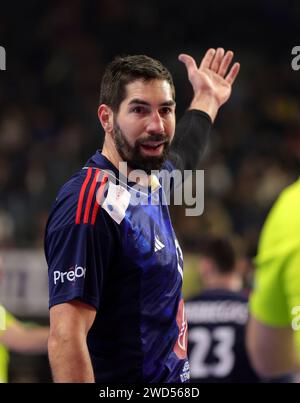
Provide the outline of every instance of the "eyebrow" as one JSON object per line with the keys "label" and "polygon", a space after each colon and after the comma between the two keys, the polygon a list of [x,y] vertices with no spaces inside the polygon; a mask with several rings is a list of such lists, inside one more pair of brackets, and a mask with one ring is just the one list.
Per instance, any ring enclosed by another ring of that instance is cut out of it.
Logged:
{"label": "eyebrow", "polygon": [[[135,98],[129,102],[129,105],[136,104],[144,105],[147,106],[151,106],[151,104],[141,99]],[[173,100],[168,100],[170,101],[166,101],[159,105],[160,106],[172,106],[176,105],[175,101]]]}

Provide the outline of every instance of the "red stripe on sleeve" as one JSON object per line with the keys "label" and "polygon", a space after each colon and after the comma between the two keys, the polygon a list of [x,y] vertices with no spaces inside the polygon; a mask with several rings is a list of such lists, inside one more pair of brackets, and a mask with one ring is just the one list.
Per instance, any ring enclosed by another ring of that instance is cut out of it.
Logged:
{"label": "red stripe on sleeve", "polygon": [[99,177],[99,174],[100,170],[96,168],[96,172],[90,188],[84,214],[84,219],[83,223],[86,224],[88,223],[89,214],[92,202],[93,197],[94,195],[98,177]]}
{"label": "red stripe on sleeve", "polygon": [[[92,213],[91,224],[94,225],[96,220],[97,214],[103,194],[105,187],[105,185],[108,179],[108,174],[105,174],[103,178],[100,186],[98,190],[97,195]],[[99,201],[99,202],[97,201],[98,199]]]}
{"label": "red stripe on sleeve", "polygon": [[81,188],[78,202],[76,216],[75,220],[75,224],[80,224],[80,220],[82,208],[83,201],[86,188],[91,177],[92,172],[92,168],[88,168],[87,176],[86,177]]}

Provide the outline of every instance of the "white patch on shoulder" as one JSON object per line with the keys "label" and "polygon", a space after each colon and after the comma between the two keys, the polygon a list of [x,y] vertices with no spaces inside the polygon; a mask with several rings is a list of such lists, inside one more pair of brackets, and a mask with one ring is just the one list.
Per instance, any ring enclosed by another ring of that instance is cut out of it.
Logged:
{"label": "white patch on shoulder", "polygon": [[102,204],[102,208],[106,210],[107,212],[112,218],[115,221],[119,224],[121,223],[125,216],[126,211],[130,201],[131,195],[129,191],[120,185],[116,185],[110,182],[109,184],[107,196]]}

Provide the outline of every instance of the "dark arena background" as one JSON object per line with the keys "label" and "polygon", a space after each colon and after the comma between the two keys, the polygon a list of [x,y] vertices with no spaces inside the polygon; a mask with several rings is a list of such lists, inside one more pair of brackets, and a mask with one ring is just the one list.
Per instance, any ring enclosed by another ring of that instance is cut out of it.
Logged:
{"label": "dark arena background", "polygon": [[[117,54],[145,54],[161,60],[172,72],[176,88],[177,118],[181,116],[191,100],[192,90],[187,78],[185,66],[177,60],[178,53],[185,52],[200,60],[209,47],[231,49],[235,52],[235,59],[241,63],[241,69],[229,101],[221,109],[215,122],[209,146],[199,168],[205,171],[205,211],[200,217],[187,217],[183,206],[171,207],[172,220],[185,257],[184,297],[188,298],[201,290],[201,284],[196,280],[197,254],[197,242],[207,235],[218,235],[230,239],[238,255],[238,269],[242,273],[245,290],[251,290],[253,269],[252,259],[256,253],[259,235],[266,216],[281,190],[298,178],[300,163],[300,62],[292,64],[292,49],[300,44],[299,26],[300,14],[300,2],[272,0],[232,1],[132,0],[16,1],[1,2],[0,21],[0,46],[5,49],[5,70],[0,70],[0,250],[1,262],[0,302],[16,317],[29,326],[49,324],[47,273],[43,252],[43,240],[45,225],[51,205],[59,188],[101,145],[103,134],[97,115],[101,76],[107,63]],[[9,382],[52,382],[47,355],[26,355],[10,352]]]}

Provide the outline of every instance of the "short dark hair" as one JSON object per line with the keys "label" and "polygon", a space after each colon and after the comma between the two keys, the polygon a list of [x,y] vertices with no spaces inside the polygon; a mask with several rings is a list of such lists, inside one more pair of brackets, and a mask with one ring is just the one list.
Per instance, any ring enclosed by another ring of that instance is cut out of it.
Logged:
{"label": "short dark hair", "polygon": [[222,274],[227,274],[233,272],[235,268],[235,253],[233,247],[230,242],[225,239],[216,237],[207,237],[199,242],[198,253],[203,256],[211,259],[215,262],[218,271]]}
{"label": "short dark hair", "polygon": [[118,56],[106,67],[101,84],[100,97],[99,104],[105,104],[111,107],[113,111],[117,112],[121,103],[126,96],[126,85],[136,80],[141,79],[147,81],[155,79],[161,80],[165,80],[170,84],[172,92],[173,99],[175,99],[175,88],[171,74],[165,66],[163,66],[161,62],[145,55],[130,55],[128,56]]}

